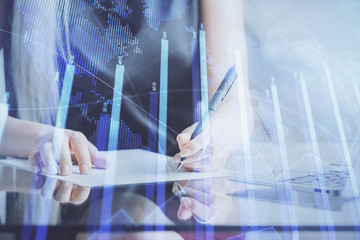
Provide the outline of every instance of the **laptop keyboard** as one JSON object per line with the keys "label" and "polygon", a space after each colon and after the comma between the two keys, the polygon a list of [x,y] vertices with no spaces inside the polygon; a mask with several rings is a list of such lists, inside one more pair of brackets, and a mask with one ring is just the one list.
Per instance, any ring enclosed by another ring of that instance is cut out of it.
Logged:
{"label": "laptop keyboard", "polygon": [[343,188],[348,178],[349,174],[347,171],[331,171],[320,174],[321,173],[315,174],[310,174],[298,177],[288,179],[281,181],[284,182],[296,184],[301,184],[313,186],[327,187],[334,188]]}

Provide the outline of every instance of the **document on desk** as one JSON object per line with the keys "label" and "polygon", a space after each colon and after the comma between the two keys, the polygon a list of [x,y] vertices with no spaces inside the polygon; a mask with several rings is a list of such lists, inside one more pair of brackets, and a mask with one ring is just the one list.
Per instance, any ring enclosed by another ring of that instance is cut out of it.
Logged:
{"label": "document on desk", "polygon": [[[86,175],[81,175],[78,166],[74,165],[73,168],[73,174],[69,176],[51,175],[47,175],[47,176],[79,185],[93,187],[112,186],[134,184],[138,184],[158,182],[162,182],[199,179],[221,177],[229,176],[233,174],[233,172],[225,169],[214,172],[188,172],[184,170],[176,172],[176,164],[174,164],[171,157],[166,156],[142,150],[134,149],[136,150],[125,150],[102,152],[102,154],[106,154],[107,158],[112,163],[108,169],[99,169],[93,168],[90,174]],[[0,160],[0,163],[2,163],[26,170],[32,171],[27,160],[12,158],[8,158],[5,160]]]}

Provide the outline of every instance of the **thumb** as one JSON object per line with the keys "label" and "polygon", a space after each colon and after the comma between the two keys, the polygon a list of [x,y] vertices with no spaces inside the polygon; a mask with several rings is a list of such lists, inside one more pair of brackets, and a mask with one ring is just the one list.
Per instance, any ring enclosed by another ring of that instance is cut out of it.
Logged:
{"label": "thumb", "polygon": [[182,202],[179,207],[179,209],[177,213],[177,217],[181,220],[184,221],[190,219],[192,216],[192,214],[190,210],[185,206],[184,205]]}
{"label": "thumb", "polygon": [[191,136],[195,129],[198,124],[199,123],[196,123],[182,131],[177,137],[176,139],[180,150],[181,152],[185,144],[189,142],[191,140]]}
{"label": "thumb", "polygon": [[89,142],[88,143],[88,149],[90,156],[92,164],[96,166],[95,167],[99,168],[103,168],[105,169],[109,167],[110,165],[110,161],[108,161],[105,154],[101,154],[95,146]]}
{"label": "thumb", "polygon": [[203,148],[208,144],[210,138],[209,131],[207,128],[206,130],[201,133],[189,142],[184,145],[181,150],[180,155],[182,157],[186,157],[190,156],[194,154]]}

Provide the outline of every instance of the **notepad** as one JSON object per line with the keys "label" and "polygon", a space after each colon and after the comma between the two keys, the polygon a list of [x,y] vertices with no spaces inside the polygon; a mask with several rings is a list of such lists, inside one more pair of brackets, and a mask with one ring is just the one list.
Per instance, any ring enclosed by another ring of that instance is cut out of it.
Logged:
{"label": "notepad", "polygon": [[[86,175],[81,175],[78,166],[73,166],[73,174],[68,176],[52,175],[47,175],[45,176],[73,183],[78,185],[92,187],[115,186],[121,185],[150,183],[200,179],[230,176],[234,174],[231,170],[224,169],[214,172],[188,172],[182,168],[179,172],[175,172],[176,166],[173,162],[171,157],[166,156],[142,150],[135,149],[133,150],[124,150],[104,152],[100,154],[105,154],[111,163],[111,166],[107,169],[99,169],[93,168],[90,174]],[[5,160],[0,160],[0,163],[2,163],[22,169],[32,171],[27,160],[12,158],[8,158]]]}

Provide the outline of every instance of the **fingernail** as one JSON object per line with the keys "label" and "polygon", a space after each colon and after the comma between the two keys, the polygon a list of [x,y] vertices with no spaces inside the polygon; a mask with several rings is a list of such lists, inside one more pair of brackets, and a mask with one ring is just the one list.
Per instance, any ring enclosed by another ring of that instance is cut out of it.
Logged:
{"label": "fingernail", "polygon": [[71,174],[71,170],[70,170],[69,166],[64,166],[62,169],[62,175],[66,175]]}
{"label": "fingernail", "polygon": [[81,165],[80,169],[81,167],[80,171],[81,169],[81,174],[85,174],[84,175],[89,173],[89,169],[87,165]]}
{"label": "fingernail", "polygon": [[58,174],[58,170],[59,170],[57,162],[56,163],[55,159],[53,155],[51,155],[49,161],[48,160],[48,165],[46,171],[47,169],[48,174],[54,175]]}
{"label": "fingernail", "polygon": [[179,212],[178,210],[177,215],[178,219],[184,221],[190,219],[192,215],[190,211],[188,210],[183,209],[179,209]]}
{"label": "fingernail", "polygon": [[174,184],[173,186],[172,191],[175,195],[179,196],[179,193],[176,187],[175,186]]}
{"label": "fingernail", "polygon": [[191,154],[191,150],[189,149],[185,149],[187,148],[183,149],[184,150],[180,152],[180,156],[182,157],[186,157],[190,155]]}

